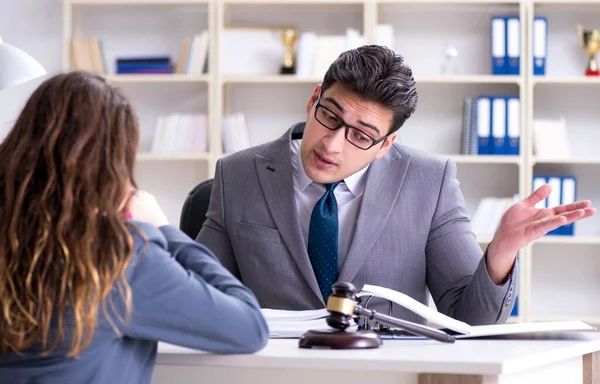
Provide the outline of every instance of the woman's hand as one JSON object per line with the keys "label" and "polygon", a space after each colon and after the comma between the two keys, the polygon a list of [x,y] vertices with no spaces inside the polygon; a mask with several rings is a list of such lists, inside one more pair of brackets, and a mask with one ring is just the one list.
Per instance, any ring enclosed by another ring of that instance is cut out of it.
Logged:
{"label": "woman's hand", "polygon": [[154,196],[147,192],[138,190],[131,194],[129,199],[126,205],[130,218],[135,220],[149,223],[157,227],[168,225],[169,223],[164,213],[160,207]]}

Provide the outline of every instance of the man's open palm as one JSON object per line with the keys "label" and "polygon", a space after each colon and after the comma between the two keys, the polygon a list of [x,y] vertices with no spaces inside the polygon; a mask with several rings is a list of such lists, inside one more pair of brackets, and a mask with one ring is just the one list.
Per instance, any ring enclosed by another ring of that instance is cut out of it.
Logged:
{"label": "man's open palm", "polygon": [[512,244],[516,251],[536,239],[561,226],[595,214],[595,208],[591,208],[591,201],[580,201],[569,204],[548,208],[536,208],[535,205],[549,196],[551,191],[551,186],[547,184],[539,188],[526,198],[510,207],[504,214],[497,230],[496,234],[506,238],[506,241]]}
{"label": "man's open palm", "polygon": [[531,242],[545,235],[549,232],[563,225],[594,215],[596,211],[591,205],[590,201],[581,201],[549,208],[536,208],[535,205],[549,196],[551,191],[551,185],[545,184],[523,200],[511,206],[504,214],[493,239],[488,249],[488,266],[492,279],[501,282],[512,266],[519,250]]}

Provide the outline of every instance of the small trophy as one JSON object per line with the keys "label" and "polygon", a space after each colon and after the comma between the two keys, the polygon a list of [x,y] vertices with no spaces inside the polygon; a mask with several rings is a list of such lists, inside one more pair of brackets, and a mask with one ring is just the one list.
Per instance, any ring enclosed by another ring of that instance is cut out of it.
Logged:
{"label": "small trophy", "polygon": [[284,48],[283,62],[282,62],[280,70],[280,74],[296,74],[296,44],[298,37],[298,31],[295,29],[287,29],[283,31],[281,36]]}
{"label": "small trophy", "polygon": [[580,24],[577,27],[578,36],[581,44],[584,49],[588,54],[589,58],[585,73],[586,76],[596,76],[600,75],[598,64],[595,58],[596,53],[600,50],[600,30],[595,29],[589,30],[583,30]]}
{"label": "small trophy", "polygon": [[447,75],[456,74],[457,70],[456,65],[456,58],[459,53],[455,46],[451,45],[446,48],[445,53],[445,59],[442,68],[442,73]]}

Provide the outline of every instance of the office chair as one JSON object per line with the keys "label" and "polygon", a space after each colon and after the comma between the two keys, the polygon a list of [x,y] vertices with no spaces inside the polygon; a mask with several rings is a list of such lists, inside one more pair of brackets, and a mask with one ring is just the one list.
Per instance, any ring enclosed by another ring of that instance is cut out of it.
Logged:
{"label": "office chair", "polygon": [[190,191],[183,204],[179,226],[181,230],[194,240],[196,238],[205,220],[206,214],[209,204],[212,189],[213,179],[207,179],[198,184]]}

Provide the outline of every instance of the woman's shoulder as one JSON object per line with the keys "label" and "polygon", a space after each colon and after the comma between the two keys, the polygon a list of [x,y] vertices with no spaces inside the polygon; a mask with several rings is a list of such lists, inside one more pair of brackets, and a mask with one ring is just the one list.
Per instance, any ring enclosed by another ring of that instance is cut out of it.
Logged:
{"label": "woman's shoulder", "polygon": [[129,230],[133,238],[133,246],[131,263],[127,273],[127,277],[130,281],[142,272],[154,270],[168,259],[164,256],[169,254],[169,248],[167,239],[161,230],[155,226],[151,224],[134,220],[127,220]]}
{"label": "woman's shoulder", "polygon": [[153,225],[148,223],[134,220],[128,220],[128,226],[134,240],[135,248],[138,249],[142,246],[146,246],[150,244],[164,248],[168,247],[167,246],[167,240],[164,234],[160,229]]}

